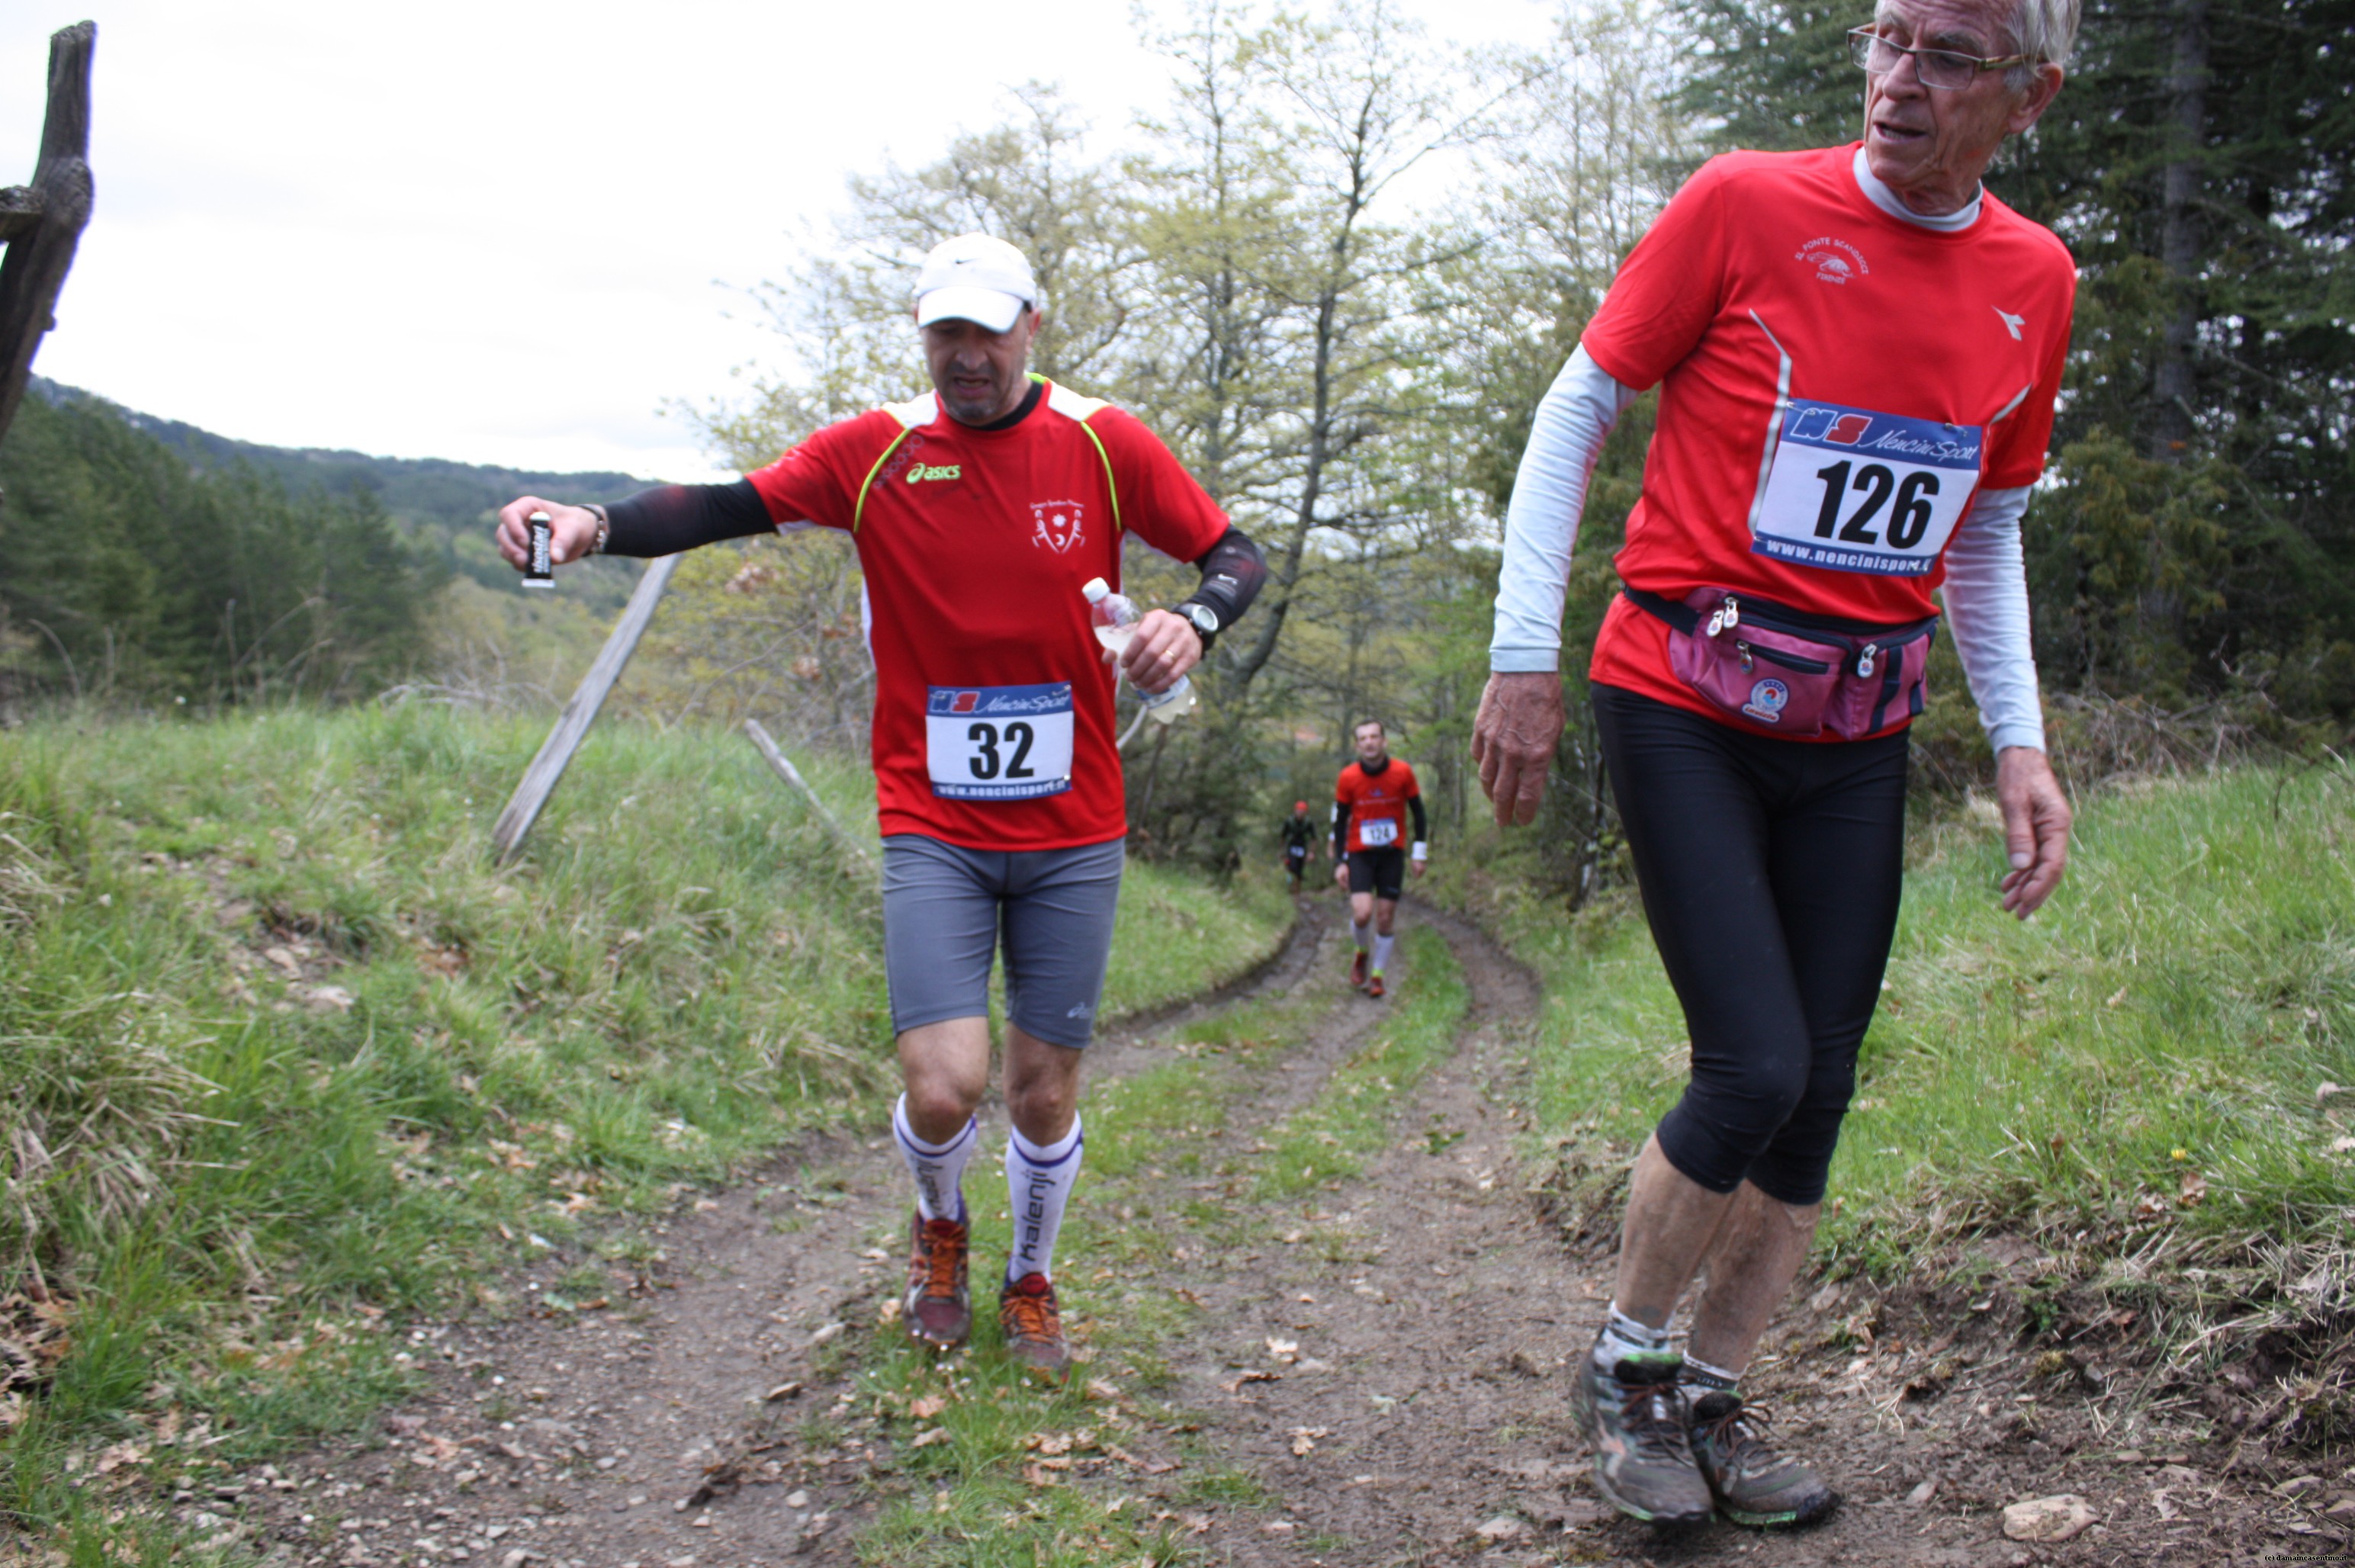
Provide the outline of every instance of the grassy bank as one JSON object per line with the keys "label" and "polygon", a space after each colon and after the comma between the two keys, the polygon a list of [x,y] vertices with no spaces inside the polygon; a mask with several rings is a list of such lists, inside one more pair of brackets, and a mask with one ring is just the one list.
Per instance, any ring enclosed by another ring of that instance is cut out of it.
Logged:
{"label": "grassy bank", "polygon": [[[1881,1009],[1861,1057],[1859,1090],[1831,1180],[1838,1201],[1823,1232],[1832,1264],[1893,1274],[1953,1243],[1996,1229],[2025,1234],[2122,1281],[2193,1261],[2347,1261],[2355,1179],[2355,1104],[2336,1086],[2355,1084],[2355,782],[2345,772],[2246,770],[2107,791],[2082,801],[2070,875],[2046,910],[2023,927],[1996,907],[2003,852],[1992,808],[1984,805],[1915,829],[1905,901]],[[1529,909],[1502,923],[1548,983],[1535,1105],[1568,1200],[1599,1215],[1610,1212],[1625,1160],[1681,1086],[1686,1050],[1680,1016],[1632,899],[1577,921]],[[2315,1275],[2344,1292],[2345,1267]]]}
{"label": "grassy bank", "polygon": [[[7,1179],[0,1215],[0,1436],[8,1458],[0,1506],[79,1559],[200,1561],[186,1541],[141,1525],[138,1501],[197,1463],[249,1460],[363,1419],[408,1376],[389,1325],[406,1310],[445,1303],[557,1238],[661,1207],[805,1126],[873,1115],[890,1074],[877,901],[870,883],[738,737],[602,728],[583,750],[517,864],[494,870],[484,855],[489,824],[539,738],[538,728],[417,709],[28,730],[0,738],[0,1043],[11,1092],[0,1106]],[[1215,982],[1266,953],[1291,914],[1280,896],[1229,893],[1152,867],[1134,869],[1104,1005],[1129,1011]],[[871,822],[870,785],[857,764],[803,762],[845,821]]]}

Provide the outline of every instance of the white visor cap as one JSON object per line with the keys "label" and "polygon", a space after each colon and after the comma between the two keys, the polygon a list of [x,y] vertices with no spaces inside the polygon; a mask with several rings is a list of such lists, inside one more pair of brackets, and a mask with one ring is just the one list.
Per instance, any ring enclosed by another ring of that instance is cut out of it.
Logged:
{"label": "white visor cap", "polygon": [[916,320],[920,326],[948,319],[968,319],[996,334],[1009,330],[1024,310],[1032,306],[1039,296],[1036,281],[1028,260],[1018,249],[998,239],[977,233],[957,237],[934,247],[922,262],[916,283]]}

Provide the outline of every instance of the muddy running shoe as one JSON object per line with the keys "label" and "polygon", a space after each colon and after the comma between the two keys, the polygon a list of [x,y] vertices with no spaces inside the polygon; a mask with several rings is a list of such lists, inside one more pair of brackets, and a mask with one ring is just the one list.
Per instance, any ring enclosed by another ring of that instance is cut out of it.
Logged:
{"label": "muddy running shoe", "polygon": [[1362,989],[1368,985],[1369,955],[1362,948],[1356,952],[1349,973],[1349,982],[1352,987]]}
{"label": "muddy running shoe", "polygon": [[1369,975],[1366,987],[1367,993],[1370,997],[1380,998],[1385,995],[1384,976],[1378,972]]}
{"label": "muddy running shoe", "polygon": [[1825,1519],[1838,1507],[1839,1498],[1809,1467],[1771,1452],[1764,1440],[1769,1413],[1728,1392],[1710,1392],[1691,1404],[1689,1431],[1692,1452],[1720,1512],[1733,1523],[1756,1527],[1810,1525]]}
{"label": "muddy running shoe", "polygon": [[1591,1354],[1582,1360],[1574,1387],[1574,1410],[1593,1451],[1594,1485],[1604,1499],[1625,1515],[1661,1525],[1703,1524],[1712,1517],[1712,1496],[1696,1463],[1687,1432],[1685,1402],[1678,1385],[1681,1358],[1661,1350],[1624,1357],[1609,1369],[1598,1364]]}
{"label": "muddy running shoe", "polygon": [[1059,1381],[1069,1370],[1072,1360],[1060,1323],[1058,1299],[1051,1283],[1043,1275],[1033,1273],[1004,1285],[999,1307],[999,1319],[1009,1356],[1035,1374]]}
{"label": "muddy running shoe", "polygon": [[911,1221],[911,1253],[909,1267],[909,1285],[903,1304],[904,1321],[911,1339],[943,1351],[963,1344],[971,1331],[971,1314],[967,1276],[968,1231],[967,1225],[943,1218],[925,1221],[919,1211]]}

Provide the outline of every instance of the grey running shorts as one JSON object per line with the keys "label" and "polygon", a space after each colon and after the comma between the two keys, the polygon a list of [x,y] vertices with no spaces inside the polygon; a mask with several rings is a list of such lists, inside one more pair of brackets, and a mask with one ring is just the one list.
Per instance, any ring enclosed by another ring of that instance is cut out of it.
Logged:
{"label": "grey running shorts", "polygon": [[966,848],[921,835],[885,836],[882,886],[887,977],[895,1033],[956,1018],[986,1017],[993,955],[1003,941],[1009,1021],[1038,1040],[1074,1049],[1088,1045],[1105,974],[1124,858],[1124,839],[1050,850],[987,851]]}

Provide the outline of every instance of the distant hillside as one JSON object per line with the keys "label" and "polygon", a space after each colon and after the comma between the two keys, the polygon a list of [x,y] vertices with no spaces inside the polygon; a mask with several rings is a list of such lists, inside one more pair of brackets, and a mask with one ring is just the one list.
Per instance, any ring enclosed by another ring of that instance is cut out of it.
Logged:
{"label": "distant hillside", "polygon": [[[187,455],[194,464],[210,470],[230,470],[241,464],[282,481],[295,495],[315,488],[337,495],[370,490],[392,517],[405,543],[419,555],[496,591],[512,591],[516,576],[489,542],[495,509],[520,494],[534,493],[580,501],[609,501],[657,482],[612,472],[553,474],[432,459],[380,458],[351,451],[283,448],[232,439],[182,421],[138,412],[36,375],[30,390],[54,405],[67,397],[92,397],[121,415],[126,422]],[[568,574],[569,597],[597,610],[618,607],[641,569],[635,561],[596,560],[581,575]]]}

